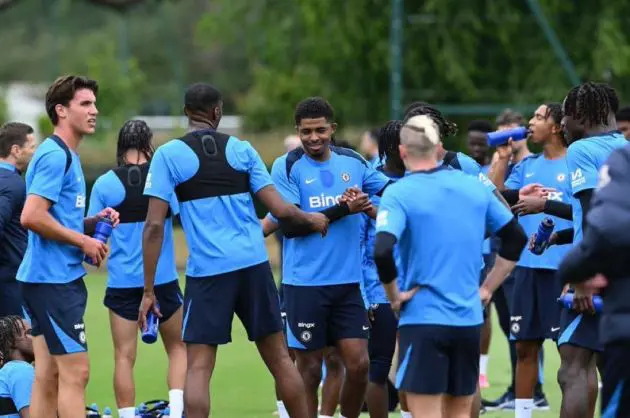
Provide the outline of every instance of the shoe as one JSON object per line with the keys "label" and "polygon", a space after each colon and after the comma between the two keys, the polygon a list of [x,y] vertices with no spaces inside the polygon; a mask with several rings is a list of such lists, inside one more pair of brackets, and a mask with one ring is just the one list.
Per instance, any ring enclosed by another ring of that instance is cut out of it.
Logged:
{"label": "shoe", "polygon": [[488,379],[486,375],[480,374],[479,377],[479,385],[481,389],[485,389],[490,387],[490,385]]}
{"label": "shoe", "polygon": [[486,406],[485,408],[482,404],[480,407],[480,411],[479,414],[482,415],[486,413],[487,411]]}
{"label": "shoe", "polygon": [[503,395],[494,401],[489,401],[482,399],[482,404],[488,411],[505,410],[515,410],[515,395],[511,390],[507,390]]}
{"label": "shoe", "polygon": [[546,397],[542,392],[541,394],[539,394],[535,395],[534,400],[534,410],[548,411],[550,408],[550,406]]}

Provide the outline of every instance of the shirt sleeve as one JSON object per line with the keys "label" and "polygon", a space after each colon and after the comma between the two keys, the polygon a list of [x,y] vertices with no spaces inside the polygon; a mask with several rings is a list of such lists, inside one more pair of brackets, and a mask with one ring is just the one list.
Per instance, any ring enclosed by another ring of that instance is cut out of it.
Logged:
{"label": "shirt sleeve", "polygon": [[569,147],[567,153],[567,163],[571,178],[571,185],[573,197],[574,196],[582,191],[596,188],[598,181],[598,174],[599,170],[596,163],[586,150],[582,143],[577,142]]}
{"label": "shirt sleeve", "polygon": [[376,232],[386,232],[395,236],[397,240],[399,240],[405,228],[406,222],[406,213],[401,201],[394,191],[388,188],[381,199],[379,208],[377,213],[376,226]]}
{"label": "shirt sleeve", "polygon": [[462,171],[467,174],[471,175],[476,176],[482,172],[482,168],[477,162],[467,155],[462,153],[457,152],[457,158],[459,162]]}
{"label": "shirt sleeve", "polygon": [[170,200],[169,204],[171,211],[172,215],[175,216],[179,214],[180,210],[179,201],[178,203],[177,197],[175,193],[173,193]]}
{"label": "shirt sleeve", "polygon": [[104,201],[104,197],[101,191],[102,186],[102,182],[101,177],[95,183],[91,190],[89,206],[88,211],[88,217],[92,217],[99,213],[108,206],[106,204]]}
{"label": "shirt sleeve", "polygon": [[367,164],[364,170],[363,179],[363,186],[362,188],[364,192],[371,196],[377,194],[382,191],[385,187],[390,181],[388,177],[381,172],[377,170],[372,166]]}
{"label": "shirt sleeve", "polygon": [[523,160],[514,166],[504,184],[507,189],[518,190],[522,189],[522,174],[524,169],[523,166],[527,160]]}
{"label": "shirt sleeve", "polygon": [[273,184],[272,179],[265,165],[257,151],[253,148],[249,142],[232,138],[228,143],[227,159],[229,163],[235,170],[247,172],[249,174],[250,190],[254,193],[256,193],[265,187]]}
{"label": "shirt sleeve", "polygon": [[488,230],[493,233],[497,232],[513,219],[513,214],[508,208],[487,189],[488,197],[488,205],[486,215],[486,225]]}
{"label": "shirt sleeve", "polygon": [[4,184],[0,185],[0,239],[2,239],[5,226],[11,219],[13,215],[13,193],[11,189],[9,183],[11,182],[7,182]]}
{"label": "shirt sleeve", "polygon": [[297,181],[296,181],[294,172],[296,169],[294,164],[291,172],[287,174],[286,163],[286,157],[281,157],[276,159],[272,167],[271,177],[274,184],[278,191],[284,199],[293,204],[298,205],[300,204],[300,195]]}
{"label": "shirt sleeve", "polygon": [[27,193],[37,195],[45,198],[53,203],[57,203],[61,192],[65,175],[65,171],[67,156],[65,152],[61,150],[56,150],[43,154],[35,163],[31,184]]}
{"label": "shirt sleeve", "polygon": [[170,202],[173,197],[175,188],[177,184],[177,179],[176,179],[169,163],[169,158],[165,146],[158,148],[151,161],[145,184],[144,195],[155,197],[167,202]]}
{"label": "shirt sleeve", "polygon": [[496,191],[496,187],[494,184],[484,173],[480,172],[479,171],[478,178],[479,180],[486,188],[492,192]]}
{"label": "shirt sleeve", "polygon": [[9,384],[11,397],[18,411],[30,405],[31,392],[34,379],[34,369],[32,366],[25,364],[21,364],[20,366],[15,368],[11,374]]}

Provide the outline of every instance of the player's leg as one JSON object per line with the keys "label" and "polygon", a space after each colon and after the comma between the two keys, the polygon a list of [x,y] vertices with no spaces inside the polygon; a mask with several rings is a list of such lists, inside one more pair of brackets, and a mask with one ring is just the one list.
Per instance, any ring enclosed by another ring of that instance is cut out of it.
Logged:
{"label": "player's leg", "polygon": [[167,378],[167,382],[169,390],[169,396],[170,418],[181,418],[184,406],[183,401],[183,391],[186,377],[187,363],[186,347],[181,338],[181,334],[183,319],[183,309],[182,307],[183,299],[178,281],[174,281],[169,283],[161,285],[155,287],[155,291],[162,315],[160,322],[159,330],[168,358],[169,364]]}
{"label": "player's leg", "polygon": [[20,283],[20,289],[24,299],[24,309],[30,319],[34,354],[35,360],[35,376],[32,388],[30,409],[30,415],[34,417],[51,418],[57,418],[58,380],[58,372],[55,361],[51,355],[38,318],[46,315],[44,306],[41,302],[41,284],[32,284]]}
{"label": "player's leg", "polygon": [[448,384],[443,401],[444,405],[445,416],[449,418],[462,418],[469,417],[478,385],[479,365],[478,361],[480,348],[481,326],[470,326],[468,327],[441,327],[435,333],[447,348],[448,368]]}
{"label": "player's leg", "polygon": [[389,406],[388,376],[395,350],[397,329],[397,320],[389,304],[372,305],[373,318],[372,327],[370,331],[369,350],[370,367],[369,368],[369,381],[367,391],[367,401],[368,409],[371,418],[387,418]]}
{"label": "player's leg", "polygon": [[78,353],[58,355],[53,356],[55,360],[59,374],[59,380],[58,409],[60,417],[77,418],[81,418],[85,417],[85,391],[89,377],[89,360],[87,352],[78,352]]}
{"label": "player's leg", "polygon": [[[276,395],[277,411],[279,418],[290,418],[282,400],[280,394],[277,383],[274,382],[275,392]],[[283,331],[285,342],[287,345],[286,324],[286,311],[283,304],[281,295],[280,299],[281,311],[281,315],[283,322]],[[294,350],[288,348],[289,356],[295,365],[296,357]]]}
{"label": "player's leg", "polygon": [[114,349],[114,390],[118,409],[121,418],[131,418],[134,416],[135,397],[135,388],[133,370],[135,364],[137,351],[138,328],[137,321],[128,320],[122,317],[111,310],[109,312],[110,324]]}
{"label": "player's leg", "polygon": [[[484,323],[482,328],[481,337],[480,371],[479,382],[480,386],[482,389],[490,387],[487,375],[487,370],[489,358],[489,351],[491,340],[492,330],[491,305],[484,308]],[[480,285],[485,279],[487,274],[494,264],[495,254],[484,254],[484,267],[480,275]]]}
{"label": "player's leg", "polygon": [[235,271],[203,278],[186,277],[182,331],[182,339],[186,346],[187,361],[186,376],[184,387],[184,413],[187,418],[207,418],[210,414],[210,408],[211,404],[209,392],[210,382],[216,362],[217,346],[231,342],[231,330],[235,304],[238,291],[238,281]]}
{"label": "player's leg", "polygon": [[[255,341],[260,354],[275,381],[279,396],[283,401],[289,416],[299,418],[308,418],[307,399],[303,380],[289,355],[288,350],[282,330],[283,328],[278,294],[269,263],[265,262],[261,264],[240,270],[238,280],[239,286],[235,309],[236,313],[245,327],[250,341]],[[287,305],[287,318],[289,321],[290,306]],[[284,297],[288,302],[289,296],[285,290]]]}
{"label": "player's leg", "polygon": [[[402,389],[398,388],[398,393],[400,406],[401,418],[411,418],[411,413],[409,412],[409,408],[407,402],[406,395]],[[397,336],[395,357],[396,367],[393,381],[395,382],[397,381],[396,377],[398,373],[399,368],[400,350],[400,332],[397,332]],[[395,385],[398,387],[398,384]]]}
{"label": "player's leg", "polygon": [[338,406],[345,373],[342,361],[335,347],[327,347],[324,356],[324,362],[326,369],[326,373],[322,388],[322,399],[319,414],[321,418],[334,416]]}
{"label": "player's leg", "polygon": [[333,302],[329,324],[330,328],[330,337],[335,341],[345,368],[345,378],[341,392],[340,403],[342,417],[355,418],[359,416],[365,399],[368,380],[369,361],[368,348],[369,322],[359,284],[328,286],[328,291],[332,292],[330,297]]}
{"label": "player's leg", "polygon": [[603,386],[601,392],[601,417],[623,417],[630,416],[630,362],[627,361],[630,356],[630,341],[617,341],[606,344],[602,357],[602,374]]}

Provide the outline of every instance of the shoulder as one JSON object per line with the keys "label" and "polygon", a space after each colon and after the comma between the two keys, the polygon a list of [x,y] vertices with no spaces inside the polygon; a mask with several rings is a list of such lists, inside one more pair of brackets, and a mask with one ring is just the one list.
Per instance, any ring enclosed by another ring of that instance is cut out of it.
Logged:
{"label": "shoulder", "polygon": [[18,378],[22,376],[27,377],[34,373],[34,367],[29,363],[22,361],[13,360],[8,362],[2,366],[2,370],[9,376],[14,379]]}
{"label": "shoulder", "polygon": [[228,136],[225,134],[221,134],[226,137],[227,137],[226,141],[226,146],[227,152],[235,152],[241,154],[245,153],[249,153],[253,151],[256,152],[256,151],[249,141],[241,139],[235,136]]}
{"label": "shoulder", "polygon": [[346,148],[334,146],[331,146],[331,151],[341,157],[348,158],[357,163],[361,164],[366,168],[370,167],[369,163],[358,153],[356,151]]}
{"label": "shoulder", "polygon": [[522,160],[515,164],[513,168],[515,169],[519,168],[526,167],[534,162],[539,160],[539,159],[542,154],[540,153],[533,153],[522,159]]}
{"label": "shoulder", "polygon": [[50,138],[46,138],[36,150],[32,160],[31,164],[36,163],[43,159],[51,163],[61,162],[65,165],[67,157],[66,151],[53,140]]}
{"label": "shoulder", "polygon": [[288,178],[292,171],[298,167],[297,163],[302,159],[305,154],[304,150],[300,147],[299,147],[279,157],[275,160],[274,165],[272,169],[278,173],[285,174]]}
{"label": "shoulder", "polygon": [[567,153],[567,160],[571,160],[577,158],[582,157],[588,154],[589,152],[598,147],[597,142],[592,139],[586,138],[575,141],[568,146]]}

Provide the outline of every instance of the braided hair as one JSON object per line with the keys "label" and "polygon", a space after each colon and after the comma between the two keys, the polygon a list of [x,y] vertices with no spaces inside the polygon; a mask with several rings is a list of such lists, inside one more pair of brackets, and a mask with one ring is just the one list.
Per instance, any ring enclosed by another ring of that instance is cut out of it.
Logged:
{"label": "braided hair", "polygon": [[614,109],[619,107],[619,101],[615,92],[612,88],[604,84],[599,84],[587,82],[573,88],[568,94],[565,100],[564,107],[564,113],[583,123],[587,123],[592,126],[603,125],[608,125],[609,114],[616,113]]}
{"label": "braided hair", "polygon": [[424,115],[429,116],[437,125],[439,129],[439,133],[441,138],[455,135],[457,132],[457,126],[456,124],[445,119],[442,113],[438,109],[431,105],[423,102],[417,102],[412,104],[407,108],[404,120],[404,124],[411,118],[415,116]]}
{"label": "braided hair", "polygon": [[0,317],[0,367],[1,367],[10,360],[11,351],[16,346],[16,340],[22,335],[23,327],[22,318],[16,315],[9,315],[11,316]]}
{"label": "braided hair", "polygon": [[128,120],[121,128],[119,132],[117,146],[117,163],[119,167],[125,165],[124,154],[131,149],[135,149],[144,154],[147,159],[150,160],[155,152],[152,142],[153,133],[145,121],[139,120]]}
{"label": "braided hair", "polygon": [[395,167],[404,170],[404,165],[400,156],[399,150],[400,140],[400,132],[403,126],[403,122],[399,120],[391,120],[386,123],[378,132],[377,138],[379,158],[382,163],[386,161],[390,162]]}

